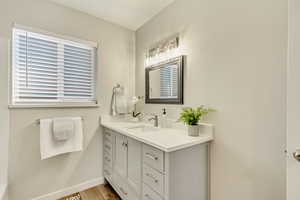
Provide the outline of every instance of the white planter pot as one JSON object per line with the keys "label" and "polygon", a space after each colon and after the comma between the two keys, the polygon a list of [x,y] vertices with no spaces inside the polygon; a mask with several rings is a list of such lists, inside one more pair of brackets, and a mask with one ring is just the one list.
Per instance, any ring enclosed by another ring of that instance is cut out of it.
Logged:
{"label": "white planter pot", "polygon": [[199,126],[197,125],[188,125],[188,135],[191,136],[195,136],[193,137],[198,136],[199,136]]}

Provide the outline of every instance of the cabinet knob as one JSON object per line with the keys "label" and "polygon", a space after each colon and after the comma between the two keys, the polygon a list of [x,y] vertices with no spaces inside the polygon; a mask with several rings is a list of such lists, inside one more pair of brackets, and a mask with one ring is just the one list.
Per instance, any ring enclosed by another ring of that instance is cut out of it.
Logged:
{"label": "cabinet knob", "polygon": [[293,156],[296,160],[300,162],[300,149],[297,149],[293,154]]}
{"label": "cabinet knob", "polygon": [[158,180],[152,175],[148,173],[146,173],[146,176],[151,177],[149,178],[154,179],[152,180],[156,183],[158,183]]}
{"label": "cabinet knob", "polygon": [[149,153],[146,153],[146,156],[151,159],[156,160],[158,160],[158,157]]}
{"label": "cabinet knob", "polygon": [[123,142],[122,145],[122,146],[127,147],[128,147],[128,143],[127,142]]}

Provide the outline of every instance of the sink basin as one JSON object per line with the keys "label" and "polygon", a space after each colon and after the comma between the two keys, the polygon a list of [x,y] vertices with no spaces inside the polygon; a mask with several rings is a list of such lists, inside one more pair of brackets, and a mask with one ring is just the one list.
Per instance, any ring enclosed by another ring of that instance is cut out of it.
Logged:
{"label": "sink basin", "polygon": [[133,130],[144,132],[150,132],[159,131],[160,129],[161,128],[157,127],[146,125],[137,125],[139,126],[135,126],[129,127],[126,129]]}

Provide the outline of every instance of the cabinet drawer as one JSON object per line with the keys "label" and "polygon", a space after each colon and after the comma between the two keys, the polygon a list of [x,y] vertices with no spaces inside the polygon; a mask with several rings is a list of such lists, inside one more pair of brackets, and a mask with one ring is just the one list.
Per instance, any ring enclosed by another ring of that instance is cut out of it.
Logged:
{"label": "cabinet drawer", "polygon": [[143,195],[142,200],[162,200],[164,199],[160,196],[146,185],[144,183],[143,188]]}
{"label": "cabinet drawer", "polygon": [[108,166],[105,164],[104,163],[103,171],[104,177],[110,181],[112,180],[112,169]]}
{"label": "cabinet drawer", "polygon": [[112,154],[112,147],[113,149],[112,143],[108,142],[110,141],[105,140],[104,143],[104,151],[110,154],[111,156]]}
{"label": "cabinet drawer", "polygon": [[112,143],[113,141],[113,135],[111,130],[107,129],[105,129],[104,132],[104,140],[107,140]]}
{"label": "cabinet drawer", "polygon": [[160,150],[155,148],[148,145],[143,145],[143,162],[146,163],[150,166],[162,172],[164,171],[164,152]]}
{"label": "cabinet drawer", "polygon": [[112,157],[109,153],[105,152],[104,153],[104,164],[110,167],[111,169],[113,167],[112,158]]}
{"label": "cabinet drawer", "polygon": [[151,188],[155,191],[162,195],[164,194],[164,175],[152,168],[146,165],[143,165],[143,182],[145,183]]}
{"label": "cabinet drawer", "polygon": [[116,188],[115,188],[116,190],[122,198],[124,200],[138,200],[138,198],[133,190],[127,183],[123,178],[116,173],[114,173],[113,176],[113,182]]}

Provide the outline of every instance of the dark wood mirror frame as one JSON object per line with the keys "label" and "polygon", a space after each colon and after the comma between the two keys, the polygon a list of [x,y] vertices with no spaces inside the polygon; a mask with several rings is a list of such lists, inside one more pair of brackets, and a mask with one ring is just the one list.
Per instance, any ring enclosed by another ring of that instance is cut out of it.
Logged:
{"label": "dark wood mirror frame", "polygon": [[[184,82],[183,77],[185,60],[185,56],[180,56],[166,62],[160,63],[156,65],[148,67],[145,70],[145,82],[146,80],[145,87],[145,97],[146,95],[145,102],[147,104],[183,104],[184,102]],[[161,98],[150,98],[149,86],[150,82],[149,77],[150,72],[158,69],[172,64],[178,66],[178,97],[176,98],[167,98],[169,99]]]}

